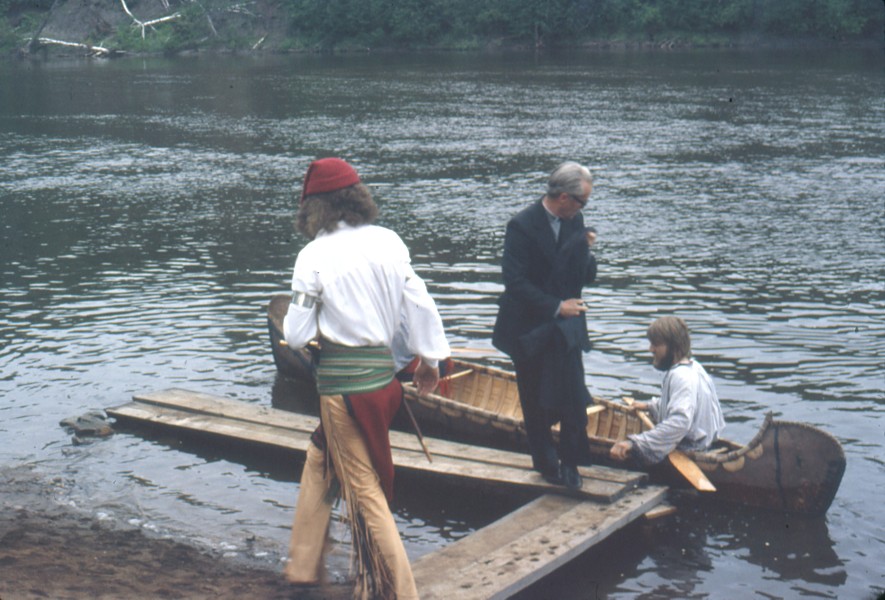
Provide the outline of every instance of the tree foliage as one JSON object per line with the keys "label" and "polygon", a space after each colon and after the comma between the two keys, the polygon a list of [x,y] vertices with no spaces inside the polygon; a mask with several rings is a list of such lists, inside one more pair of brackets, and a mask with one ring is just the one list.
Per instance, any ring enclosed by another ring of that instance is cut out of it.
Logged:
{"label": "tree foliage", "polygon": [[544,44],[550,47],[594,39],[637,38],[655,38],[662,35],[685,36],[752,34],[775,36],[801,36],[831,39],[881,35],[884,5],[867,0],[653,0],[281,0],[291,16],[292,33],[305,44],[327,48],[338,46],[426,46],[443,45],[452,39]]}
{"label": "tree foliage", "polygon": [[[738,36],[777,37],[836,40],[882,37],[885,3],[872,0],[315,0],[263,0],[260,4],[238,0],[171,0],[178,14],[174,22],[152,29],[149,37],[129,27],[121,27],[112,40],[119,49],[148,52],[219,47],[239,49],[251,47],[260,36],[261,8],[270,8],[275,22],[282,18],[288,27],[282,48],[322,49],[407,48],[471,48],[493,45],[572,46],[595,41],[705,42],[712,40],[727,41]],[[17,46],[22,39],[27,39],[52,5],[53,0],[0,0],[0,50]]]}

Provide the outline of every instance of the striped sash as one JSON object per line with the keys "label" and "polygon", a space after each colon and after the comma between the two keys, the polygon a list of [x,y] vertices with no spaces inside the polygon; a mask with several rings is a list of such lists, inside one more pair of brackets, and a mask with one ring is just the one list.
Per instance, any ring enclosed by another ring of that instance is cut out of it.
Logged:
{"label": "striped sash", "polygon": [[318,391],[321,395],[344,395],[370,392],[384,387],[393,379],[395,372],[395,365],[389,349],[383,346],[361,347],[351,347],[339,345],[323,339],[321,345],[322,349],[316,372]]}

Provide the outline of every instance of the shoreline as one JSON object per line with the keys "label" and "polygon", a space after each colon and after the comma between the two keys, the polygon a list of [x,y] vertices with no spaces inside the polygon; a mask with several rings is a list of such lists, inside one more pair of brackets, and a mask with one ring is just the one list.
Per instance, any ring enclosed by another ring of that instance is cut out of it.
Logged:
{"label": "shoreline", "polygon": [[351,597],[350,584],[334,584],[306,589],[290,585],[282,576],[281,568],[264,567],[242,558],[230,558],[182,540],[151,537],[142,530],[113,520],[104,520],[61,502],[56,496],[60,487],[56,479],[48,481],[44,475],[27,466],[0,466],[0,600],[21,600],[33,598],[85,599],[116,598],[184,598],[191,600],[258,598],[270,600],[296,598],[307,600],[337,600]]}
{"label": "shoreline", "polygon": [[[394,56],[448,54],[506,55],[528,53],[556,55],[586,52],[755,51],[826,50],[885,50],[885,39],[864,38],[858,39],[828,40],[817,38],[789,38],[746,36],[717,39],[702,43],[685,39],[675,35],[653,40],[621,39],[605,40],[591,40],[573,45],[549,47],[545,46],[535,47],[529,44],[506,44],[488,43],[474,47],[434,46],[406,48],[391,47],[338,47],[334,49],[263,47],[246,50],[214,47],[203,47],[184,49],[176,52],[140,51],[94,46],[79,42],[65,41],[56,45],[43,45],[30,52],[27,45],[5,55],[6,60],[49,60],[53,58],[92,58],[107,59],[156,57],[173,58],[187,58],[203,56],[348,56],[376,54]],[[0,53],[0,63],[5,56]]]}

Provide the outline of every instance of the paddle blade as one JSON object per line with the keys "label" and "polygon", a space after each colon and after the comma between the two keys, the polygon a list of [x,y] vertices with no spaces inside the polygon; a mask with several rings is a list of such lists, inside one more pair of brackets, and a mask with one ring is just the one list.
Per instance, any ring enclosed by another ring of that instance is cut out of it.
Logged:
{"label": "paddle blade", "polygon": [[704,492],[715,492],[716,488],[694,461],[682,452],[678,450],[674,450],[668,457],[671,463],[686,479],[690,483],[698,490]]}

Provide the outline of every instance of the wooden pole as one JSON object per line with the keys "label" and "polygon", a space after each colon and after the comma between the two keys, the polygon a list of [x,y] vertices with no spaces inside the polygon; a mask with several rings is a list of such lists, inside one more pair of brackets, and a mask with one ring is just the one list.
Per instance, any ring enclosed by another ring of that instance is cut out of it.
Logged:
{"label": "wooden pole", "polygon": [[424,453],[430,463],[432,463],[432,457],[426,444],[419,426],[415,418],[407,399],[404,396],[402,401],[409,418],[415,430],[418,439]]}

